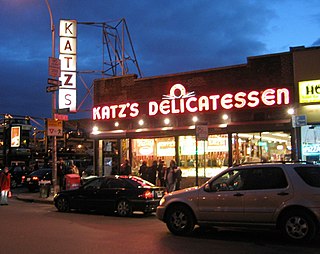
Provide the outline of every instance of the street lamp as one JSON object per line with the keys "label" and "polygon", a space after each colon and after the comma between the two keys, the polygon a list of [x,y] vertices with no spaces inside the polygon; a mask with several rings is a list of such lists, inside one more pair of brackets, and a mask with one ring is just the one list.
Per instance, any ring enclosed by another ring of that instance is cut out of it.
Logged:
{"label": "street lamp", "polygon": [[[57,185],[57,141],[56,136],[53,136],[52,158],[52,171],[53,191],[56,195],[58,186]],[[52,58],[55,58],[55,25],[54,27],[53,17],[50,5],[48,1],[49,0],[45,0],[49,12],[50,18],[51,29],[52,37]],[[54,119],[54,115],[56,111],[56,93],[54,90],[52,93],[52,119]]]}

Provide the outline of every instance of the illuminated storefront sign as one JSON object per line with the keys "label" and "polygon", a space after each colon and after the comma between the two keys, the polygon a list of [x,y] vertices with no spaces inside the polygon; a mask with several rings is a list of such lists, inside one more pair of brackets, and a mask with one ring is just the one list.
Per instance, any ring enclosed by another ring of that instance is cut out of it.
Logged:
{"label": "illuminated storefront sign", "polygon": [[18,126],[14,126],[16,127],[11,127],[11,147],[20,147],[20,127]]}
{"label": "illuminated storefront sign", "polygon": [[60,55],[59,57],[61,61],[61,75],[60,80],[62,84],[59,90],[59,109],[69,109],[71,113],[76,111],[76,69],[77,39],[77,22],[74,20],[60,20],[60,28],[59,32],[60,38]]}
{"label": "illuminated storefront sign", "polygon": [[305,81],[299,82],[299,102],[302,103],[313,103],[320,102],[320,80],[313,80],[309,81]]}
{"label": "illuminated storefront sign", "polygon": [[[235,93],[219,94],[215,94],[197,97],[194,92],[187,93],[187,92],[184,86],[180,84],[175,84],[170,90],[169,95],[163,95],[162,101],[149,101],[147,106],[148,110],[147,114],[150,116],[161,115],[190,113],[201,112],[211,112],[219,110],[225,110],[247,108],[254,108],[260,106],[266,106],[285,105],[290,103],[290,94],[288,89],[284,88],[271,88],[260,91],[255,90],[247,92],[240,91]],[[93,108],[93,120],[106,120],[120,118],[137,117],[141,111],[139,103],[138,102],[106,106],[97,106]]]}
{"label": "illuminated storefront sign", "polygon": [[315,154],[320,154],[320,144],[302,144],[302,150],[304,155]]}

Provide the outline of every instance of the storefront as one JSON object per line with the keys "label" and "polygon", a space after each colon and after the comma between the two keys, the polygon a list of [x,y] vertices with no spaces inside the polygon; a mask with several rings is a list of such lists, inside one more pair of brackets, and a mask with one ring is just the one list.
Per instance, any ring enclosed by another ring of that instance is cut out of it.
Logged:
{"label": "storefront", "polygon": [[[95,162],[99,169],[99,174],[108,174],[119,167],[124,159],[129,159],[133,170],[136,174],[143,160],[150,166],[153,161],[164,160],[167,166],[172,159],[177,161],[185,177],[195,175],[195,167],[199,169],[199,176],[211,177],[230,165],[247,162],[286,161],[299,158],[301,152],[299,147],[301,135],[300,130],[292,128],[292,116],[287,113],[290,108],[298,108],[296,72],[294,62],[296,49],[289,52],[248,58],[247,64],[213,69],[139,79],[134,75],[95,80],[94,85],[94,106],[92,110],[93,127],[92,138],[96,140],[95,155]],[[205,140],[199,140],[195,130],[198,125],[205,126],[207,133]],[[316,53],[320,50],[315,47]],[[318,145],[320,140],[315,140]]]}

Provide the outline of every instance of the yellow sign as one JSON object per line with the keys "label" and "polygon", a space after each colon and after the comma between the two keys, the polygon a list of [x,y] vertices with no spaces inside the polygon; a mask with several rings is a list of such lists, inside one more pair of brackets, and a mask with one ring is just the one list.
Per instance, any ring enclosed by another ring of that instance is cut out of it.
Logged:
{"label": "yellow sign", "polygon": [[48,136],[63,136],[63,121],[59,120],[51,119],[47,119],[47,130]]}
{"label": "yellow sign", "polygon": [[303,81],[299,82],[299,102],[302,103],[315,103],[320,102],[320,80],[312,80],[308,81]]}

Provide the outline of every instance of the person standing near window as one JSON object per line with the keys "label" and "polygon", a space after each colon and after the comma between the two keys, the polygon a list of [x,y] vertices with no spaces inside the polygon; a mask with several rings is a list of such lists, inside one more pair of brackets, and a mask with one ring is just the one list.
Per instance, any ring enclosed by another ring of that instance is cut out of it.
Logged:
{"label": "person standing near window", "polygon": [[0,173],[0,183],[1,197],[0,204],[3,205],[8,205],[8,195],[10,191],[10,185],[11,177],[9,172],[9,168],[7,167],[5,167],[3,172]]}

